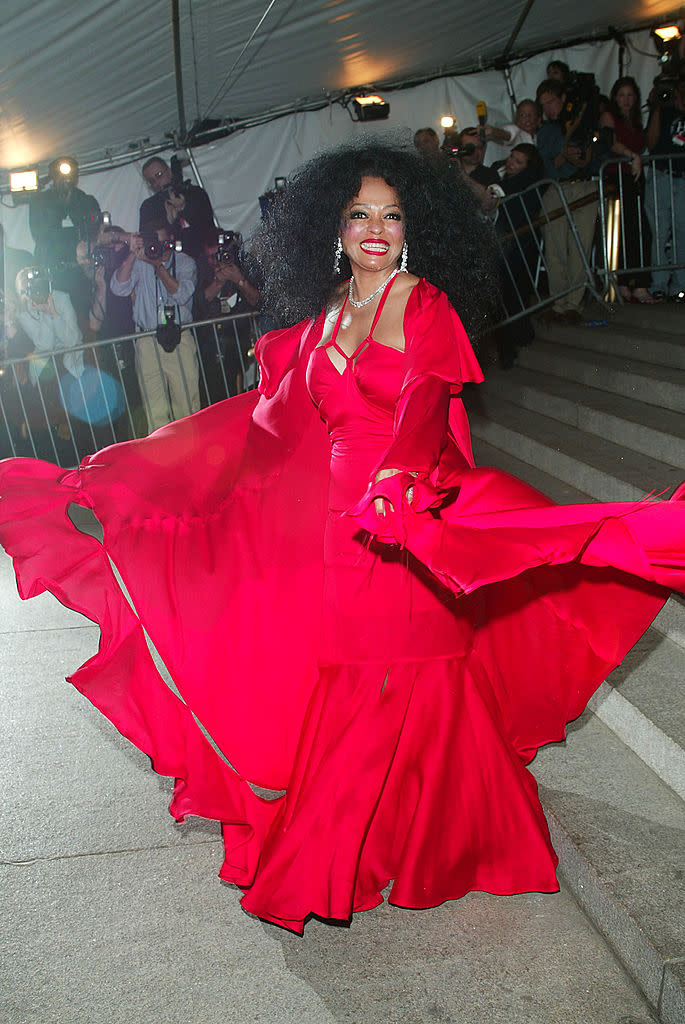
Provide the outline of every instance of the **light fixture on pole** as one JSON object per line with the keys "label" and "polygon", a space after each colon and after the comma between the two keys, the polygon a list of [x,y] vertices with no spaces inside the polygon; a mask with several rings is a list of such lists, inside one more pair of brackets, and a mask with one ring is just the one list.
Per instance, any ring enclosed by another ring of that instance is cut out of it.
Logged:
{"label": "light fixture on pole", "polygon": [[352,119],[362,122],[377,120],[387,119],[390,111],[390,106],[382,97],[376,94],[370,94],[366,95],[357,95],[353,97],[351,103],[352,109],[357,116]]}
{"label": "light fixture on pole", "polygon": [[9,172],[9,180],[10,190],[12,193],[35,192],[39,190],[39,178],[37,169],[16,170]]}

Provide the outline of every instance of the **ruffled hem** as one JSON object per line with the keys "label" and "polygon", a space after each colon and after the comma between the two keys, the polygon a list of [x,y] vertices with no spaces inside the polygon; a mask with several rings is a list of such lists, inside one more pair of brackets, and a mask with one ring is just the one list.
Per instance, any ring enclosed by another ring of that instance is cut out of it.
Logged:
{"label": "ruffled hem", "polygon": [[328,920],[349,921],[353,913],[378,906],[391,879],[389,902],[402,907],[430,908],[474,890],[503,894],[526,891],[556,891],[556,860],[534,780],[514,750],[485,669],[472,656],[467,660],[446,659],[381,667],[331,666],[322,668],[307,712],[288,794],[279,803],[259,854],[257,871],[250,885],[233,870],[232,829],[224,827],[227,856],[220,877],[245,889],[242,905],[247,911],[299,933],[310,914]]}

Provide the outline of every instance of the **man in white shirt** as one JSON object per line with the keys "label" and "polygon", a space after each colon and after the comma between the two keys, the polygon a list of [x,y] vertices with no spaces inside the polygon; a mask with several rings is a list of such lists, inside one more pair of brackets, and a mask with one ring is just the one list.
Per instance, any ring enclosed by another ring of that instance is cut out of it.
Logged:
{"label": "man in white shirt", "polygon": [[[20,348],[28,344],[30,349],[28,359],[14,364],[10,378],[8,398],[11,410],[8,417],[19,429],[15,439],[18,453],[22,454],[22,444],[28,442],[33,456],[56,461],[74,454],[71,429],[65,410],[69,411],[70,381],[73,385],[82,377],[84,370],[82,335],[70,297],[64,292],[52,290],[49,274],[44,269],[26,267],[17,274],[15,283],[20,306],[8,303],[5,330],[6,342],[10,350],[21,337]],[[66,452],[61,447],[67,442]]]}
{"label": "man in white shirt", "polygon": [[524,143],[535,144],[536,134],[541,122],[541,113],[538,105],[534,100],[524,99],[517,105],[514,123],[498,127],[487,124],[483,127],[486,141],[492,142],[503,149],[505,158],[514,146]]}
{"label": "man in white shirt", "polygon": [[[192,322],[192,303],[197,277],[195,261],[185,254],[174,250],[168,225],[159,223],[151,227],[146,239],[136,234],[131,236],[129,254],[111,279],[110,287],[115,296],[133,295],[133,315],[137,330],[157,332],[158,326],[173,322],[179,326]],[[136,368],[150,431],[200,408],[197,349],[193,334],[188,330],[180,330],[179,342],[171,351],[167,351],[153,334],[136,340]]]}

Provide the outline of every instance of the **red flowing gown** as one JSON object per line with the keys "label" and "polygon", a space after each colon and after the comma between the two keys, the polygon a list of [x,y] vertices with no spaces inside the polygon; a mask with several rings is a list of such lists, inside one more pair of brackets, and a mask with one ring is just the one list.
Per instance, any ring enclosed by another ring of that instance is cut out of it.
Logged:
{"label": "red flowing gown", "polygon": [[[582,711],[590,695],[645,630],[671,590],[685,588],[685,488],[668,501],[560,506],[506,473],[473,466],[467,420],[458,395],[463,382],[483,379],[463,328],[442,292],[421,280],[410,296],[404,318],[405,353],[383,346],[370,335],[338,371],[321,339],[324,319],[265,335],[258,344],[260,391],[228,400],[160,429],[148,438],[116,445],[87,458],[75,472],[23,458],[0,463],[0,540],[13,557],[22,598],[47,590],[100,625],[100,650],[69,678],[151,760],[156,771],[177,779],[170,808],[177,821],[194,814],[222,822],[225,854],[220,877],[241,887],[246,910],[300,933],[309,914],[342,921],[381,902],[381,892],[392,879],[391,903],[427,908],[477,889],[499,894],[557,890],[556,859],[528,764],[541,744],[563,738],[565,725]],[[74,529],[67,511],[72,502],[92,509],[103,526],[103,543]],[[147,631],[179,691],[168,688],[148,652]],[[404,471],[374,487],[369,482],[383,465]],[[378,494],[393,502],[383,520],[373,510]]]}

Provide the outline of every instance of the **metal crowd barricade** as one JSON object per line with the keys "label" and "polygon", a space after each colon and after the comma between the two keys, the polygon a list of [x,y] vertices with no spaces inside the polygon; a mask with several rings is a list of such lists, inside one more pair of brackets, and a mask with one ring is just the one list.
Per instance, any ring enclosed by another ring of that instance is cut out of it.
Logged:
{"label": "metal crowd barricade", "polygon": [[[136,346],[146,342],[154,346],[160,377],[166,396],[169,422],[192,411],[190,395],[199,393],[198,409],[256,386],[257,380],[253,351],[260,329],[260,316],[249,312],[183,325],[183,331],[190,330],[197,358],[198,381],[188,381],[178,349],[169,354],[161,352],[152,332],[143,332],[52,351],[0,360],[0,458],[19,456],[40,458],[70,469],[84,457],[112,443],[144,436],[149,432],[150,405],[143,376],[136,372]],[[186,398],[186,408],[174,409],[165,381],[164,365],[176,358]],[[75,377],[63,368],[64,352],[83,352],[85,368],[81,377]]]}
{"label": "metal crowd barricade", "polygon": [[602,276],[604,295],[622,302],[618,289],[620,279],[629,280],[634,274],[649,288],[651,278],[652,287],[665,292],[673,270],[685,267],[685,153],[670,156],[654,155],[642,157],[643,177],[635,183],[630,172],[622,168],[631,164],[630,158],[613,156],[602,163],[599,174],[600,211],[602,235],[601,264],[594,269]]}
{"label": "metal crowd barricade", "polygon": [[[589,289],[596,299],[602,301],[591,264],[581,242],[573,216],[574,210],[599,201],[599,192],[594,189],[585,196],[569,204],[559,181],[544,179],[518,193],[505,197],[499,204],[496,225],[497,241],[501,256],[501,317],[497,326],[502,326],[542,309],[581,287]],[[578,254],[576,274],[570,272],[565,253],[561,252],[554,224],[564,218],[571,243]],[[558,280],[554,288],[550,285],[549,262],[554,253],[558,253],[557,264],[562,261],[565,271],[562,280]]]}

